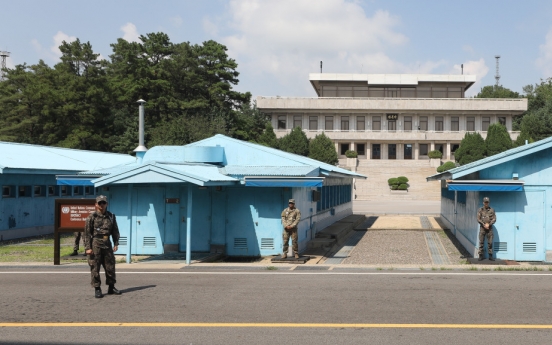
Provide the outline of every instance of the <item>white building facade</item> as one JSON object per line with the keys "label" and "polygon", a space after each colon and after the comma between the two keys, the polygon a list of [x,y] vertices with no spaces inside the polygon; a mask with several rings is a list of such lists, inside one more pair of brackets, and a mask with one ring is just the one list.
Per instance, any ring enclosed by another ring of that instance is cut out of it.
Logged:
{"label": "white building facade", "polygon": [[339,157],[344,159],[346,150],[356,150],[360,160],[393,160],[419,160],[428,159],[428,152],[439,149],[443,154],[443,160],[454,160],[454,154],[466,132],[478,132],[485,138],[489,125],[497,122],[505,125],[512,139],[516,139],[519,133],[512,130],[512,119],[527,110],[527,99],[489,99],[465,98],[465,93],[476,81],[475,75],[434,75],[412,74],[407,75],[375,74],[339,74],[317,73],[308,76],[318,98],[257,97],[257,105],[260,110],[271,117],[273,127],[278,138],[288,134],[294,127],[301,127],[308,137],[312,138],[323,132],[334,141]]}

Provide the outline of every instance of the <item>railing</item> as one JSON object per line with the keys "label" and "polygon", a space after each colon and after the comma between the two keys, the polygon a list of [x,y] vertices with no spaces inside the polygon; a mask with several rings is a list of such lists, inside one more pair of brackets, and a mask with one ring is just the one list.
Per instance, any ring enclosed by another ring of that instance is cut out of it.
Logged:
{"label": "railing", "polygon": [[[472,133],[477,132],[481,133],[485,133],[488,131],[468,131],[464,130],[456,131],[445,130],[441,131],[429,130],[406,130],[402,129],[392,130],[373,130],[369,129],[363,130],[343,130],[337,129],[331,130],[321,129],[313,130],[307,129],[303,129],[303,131],[308,132],[315,132],[319,133],[326,132],[337,132],[335,133],[343,132],[360,133],[369,132],[373,132],[378,133],[376,132],[391,133],[468,133]],[[290,132],[292,129],[274,129],[275,132]],[[508,133],[513,134],[519,134],[519,131],[508,131]]]}
{"label": "railing", "polygon": [[520,102],[525,102],[528,100],[525,98],[423,98],[401,97],[292,97],[270,96],[257,96],[257,99],[280,99],[291,100],[312,99],[345,100],[408,100],[446,100],[459,101],[457,100],[478,102],[495,101]]}

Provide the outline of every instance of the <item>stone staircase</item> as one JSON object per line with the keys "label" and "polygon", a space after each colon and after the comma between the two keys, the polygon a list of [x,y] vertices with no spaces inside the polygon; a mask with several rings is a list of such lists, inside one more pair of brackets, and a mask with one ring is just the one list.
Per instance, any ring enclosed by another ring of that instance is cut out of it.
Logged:
{"label": "stone staircase", "polygon": [[[356,195],[356,200],[415,200],[440,201],[440,181],[435,181],[427,182],[426,177],[436,174],[436,168],[430,166],[430,160],[359,160],[356,168],[356,172],[367,176],[366,180],[356,178],[354,194]],[[409,185],[408,192],[400,191],[390,191],[387,181],[391,177],[406,176],[409,180]],[[346,166],[341,167],[354,170]]]}

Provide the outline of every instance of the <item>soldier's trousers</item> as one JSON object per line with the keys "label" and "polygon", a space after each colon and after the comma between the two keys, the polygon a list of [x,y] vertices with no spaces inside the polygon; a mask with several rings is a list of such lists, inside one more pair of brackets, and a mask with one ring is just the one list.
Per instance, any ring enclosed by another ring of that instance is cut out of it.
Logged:
{"label": "soldier's trousers", "polygon": [[298,237],[297,228],[289,230],[284,229],[283,234],[283,253],[287,253],[289,246],[289,239],[291,236],[292,242],[292,247],[294,254],[298,254]]}
{"label": "soldier's trousers", "polygon": [[480,227],[479,236],[479,247],[478,254],[481,256],[484,252],[484,246],[485,238],[487,238],[488,250],[489,255],[493,254],[492,242],[493,244],[493,234],[492,227],[489,229],[485,229],[484,227]]}
{"label": "soldier's trousers", "polygon": [[74,251],[78,251],[79,249],[79,243],[81,239],[82,233],[83,232],[75,232],[74,235],[75,236],[74,241]]}
{"label": "soldier's trousers", "polygon": [[105,272],[107,285],[113,285],[116,283],[115,268],[115,259],[112,247],[106,248],[101,248],[94,246],[92,246],[93,253],[88,256],[88,262],[90,267],[91,273],[91,283],[92,287],[101,287],[100,268],[103,265]]}

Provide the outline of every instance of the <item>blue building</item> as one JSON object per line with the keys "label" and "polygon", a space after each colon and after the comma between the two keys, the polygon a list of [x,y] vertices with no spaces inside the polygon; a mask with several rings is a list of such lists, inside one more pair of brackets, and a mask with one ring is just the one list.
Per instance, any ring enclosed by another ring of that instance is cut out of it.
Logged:
{"label": "blue building", "polygon": [[64,185],[57,185],[56,175],[71,174],[86,170],[105,168],[115,165],[132,163],[136,161],[135,157],[128,155],[78,150],[7,142],[0,142],[0,185],[2,189],[2,194],[0,200],[0,240],[4,240],[53,233],[54,215],[54,199],[59,198],[90,198],[96,194],[93,185],[82,185],[80,180],[65,179]]}
{"label": "blue building", "polygon": [[497,258],[521,261],[552,261],[552,137],[537,142],[512,149],[504,152],[427,178],[428,181],[442,180],[441,218],[450,228],[458,239],[473,256],[477,257],[479,227],[476,218],[478,208],[482,206],[482,197],[489,196],[491,206],[496,210],[497,220],[493,228],[494,238],[493,248]]}
{"label": "blue building", "polygon": [[[89,179],[100,193],[109,196],[109,209],[116,214],[121,234],[120,252],[130,254],[161,254],[168,251],[193,252],[223,252],[232,256],[259,256],[280,254],[282,250],[282,237],[281,212],[287,205],[288,199],[294,198],[303,215],[298,227],[300,252],[306,247],[307,242],[315,236],[316,232],[352,213],[352,192],[354,179],[366,177],[344,169],[301,156],[219,135],[184,146],[156,146],[145,153],[138,164],[82,172],[83,180]],[[98,178],[90,179],[91,174]]]}

